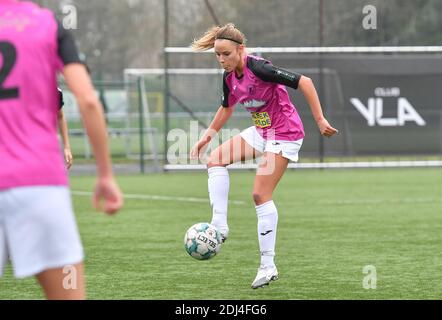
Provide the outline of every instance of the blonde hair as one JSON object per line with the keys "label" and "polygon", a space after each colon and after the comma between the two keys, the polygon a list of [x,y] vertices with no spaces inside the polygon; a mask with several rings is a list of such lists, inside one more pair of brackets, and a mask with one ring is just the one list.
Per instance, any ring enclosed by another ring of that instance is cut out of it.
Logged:
{"label": "blonde hair", "polygon": [[237,29],[233,23],[229,23],[223,26],[215,26],[207,30],[202,37],[194,40],[191,46],[194,51],[204,51],[210,49],[214,47],[215,40],[220,39],[224,39],[232,41],[238,44],[245,44],[246,40],[245,36],[241,31]]}

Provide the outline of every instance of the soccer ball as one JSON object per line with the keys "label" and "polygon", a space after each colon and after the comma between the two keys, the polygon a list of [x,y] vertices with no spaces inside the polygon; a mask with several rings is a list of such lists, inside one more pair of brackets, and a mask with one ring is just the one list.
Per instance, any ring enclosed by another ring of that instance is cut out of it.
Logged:
{"label": "soccer ball", "polygon": [[186,233],[184,239],[184,246],[188,254],[192,257],[199,260],[206,260],[211,258],[215,256],[219,251],[221,246],[222,240],[221,235],[218,229],[213,225],[209,223],[197,223],[189,228]]}

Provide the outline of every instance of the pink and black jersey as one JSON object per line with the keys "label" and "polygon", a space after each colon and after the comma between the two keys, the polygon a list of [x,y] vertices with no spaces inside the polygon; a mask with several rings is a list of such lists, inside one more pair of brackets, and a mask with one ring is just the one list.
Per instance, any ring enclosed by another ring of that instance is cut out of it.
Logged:
{"label": "pink and black jersey", "polygon": [[251,113],[252,119],[258,131],[265,140],[276,140],[295,141],[304,138],[305,133],[301,119],[295,107],[291,101],[285,85],[297,89],[301,75],[296,73],[289,72],[274,66],[268,61],[264,59],[250,55],[246,55],[243,72],[242,76],[238,78],[234,71],[229,73],[224,72],[223,91],[223,97],[222,106],[227,107],[238,105],[242,106]]}
{"label": "pink and black jersey", "polygon": [[80,62],[73,38],[57,21],[52,12],[33,3],[10,0],[0,0],[0,189],[4,189],[22,186],[47,185],[67,185],[67,174],[65,169],[57,136],[57,115],[60,105],[60,94],[57,90],[57,73],[67,64]]}

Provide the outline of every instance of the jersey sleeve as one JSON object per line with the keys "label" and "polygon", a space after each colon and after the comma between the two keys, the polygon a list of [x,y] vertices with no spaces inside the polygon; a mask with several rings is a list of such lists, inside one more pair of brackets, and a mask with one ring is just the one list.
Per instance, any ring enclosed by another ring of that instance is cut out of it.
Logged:
{"label": "jersey sleeve", "polygon": [[221,100],[221,105],[225,108],[233,107],[238,101],[238,100],[230,91],[229,85],[227,84],[228,82],[227,76],[231,73],[224,72],[223,81],[223,96]]}
{"label": "jersey sleeve", "polygon": [[302,75],[298,73],[288,71],[272,65],[269,61],[263,59],[261,60],[250,58],[252,59],[248,59],[248,68],[259,78],[264,81],[269,82],[276,83],[290,87],[294,89],[298,89],[299,82]]}
{"label": "jersey sleeve", "polygon": [[62,24],[57,20],[58,27],[57,34],[58,50],[58,54],[60,58],[64,65],[75,63],[82,63],[78,53],[74,38],[71,32],[63,28]]}
{"label": "jersey sleeve", "polygon": [[229,104],[229,100],[230,90],[227,84],[226,78],[228,73],[224,72],[223,79],[223,92],[221,105],[226,108],[230,106]]}

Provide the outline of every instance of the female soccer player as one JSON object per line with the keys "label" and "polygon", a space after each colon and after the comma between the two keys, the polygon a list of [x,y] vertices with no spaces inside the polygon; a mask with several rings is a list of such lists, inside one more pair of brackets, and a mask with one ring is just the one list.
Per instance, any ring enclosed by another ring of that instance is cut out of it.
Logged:
{"label": "female soccer player", "polygon": [[66,166],[68,170],[70,169],[73,163],[73,158],[70,145],[69,139],[67,122],[64,113],[62,109],[64,105],[64,102],[62,90],[59,87],[58,90],[60,98],[60,109],[59,109],[57,121],[58,121],[58,126],[61,134],[63,145],[63,153]]}
{"label": "female soccer player", "polygon": [[224,239],[228,237],[227,210],[228,205],[229,177],[226,166],[241,160],[247,160],[262,154],[262,160],[258,167],[254,183],[253,195],[258,221],[258,237],[261,256],[261,261],[257,275],[252,284],[252,288],[259,288],[278,278],[278,272],[274,262],[278,212],[272,198],[272,194],[286,169],[289,161],[297,161],[304,136],[303,125],[296,109],[290,100],[286,86],[301,90],[309,105],[320,132],[323,136],[330,137],[338,132],[324,117],[316,90],[310,78],[275,67],[268,61],[245,53],[245,35],[232,24],[228,24],[222,27],[212,27],[199,39],[194,41],[192,47],[196,52],[214,48],[218,62],[224,68],[223,95],[222,102],[208,130],[192,149],[190,155],[192,159],[198,158],[216,133],[220,130],[231,116],[236,104],[250,112],[254,125],[215,149],[208,158],[208,185],[210,202],[212,207],[212,223],[219,228]]}
{"label": "female soccer player", "polygon": [[79,59],[73,37],[56,20],[53,13],[33,3],[13,0],[0,0],[0,205],[0,276],[8,257],[12,263],[15,277],[20,278],[36,275],[48,299],[85,299],[83,263],[83,250],[72,209],[67,177],[56,133],[59,107],[59,97],[56,90],[57,73],[62,72],[69,88],[77,99],[84,125],[94,151],[98,173],[93,200],[95,207],[109,214],[115,213],[123,206],[123,197],[113,175],[103,112],[86,69]]}

